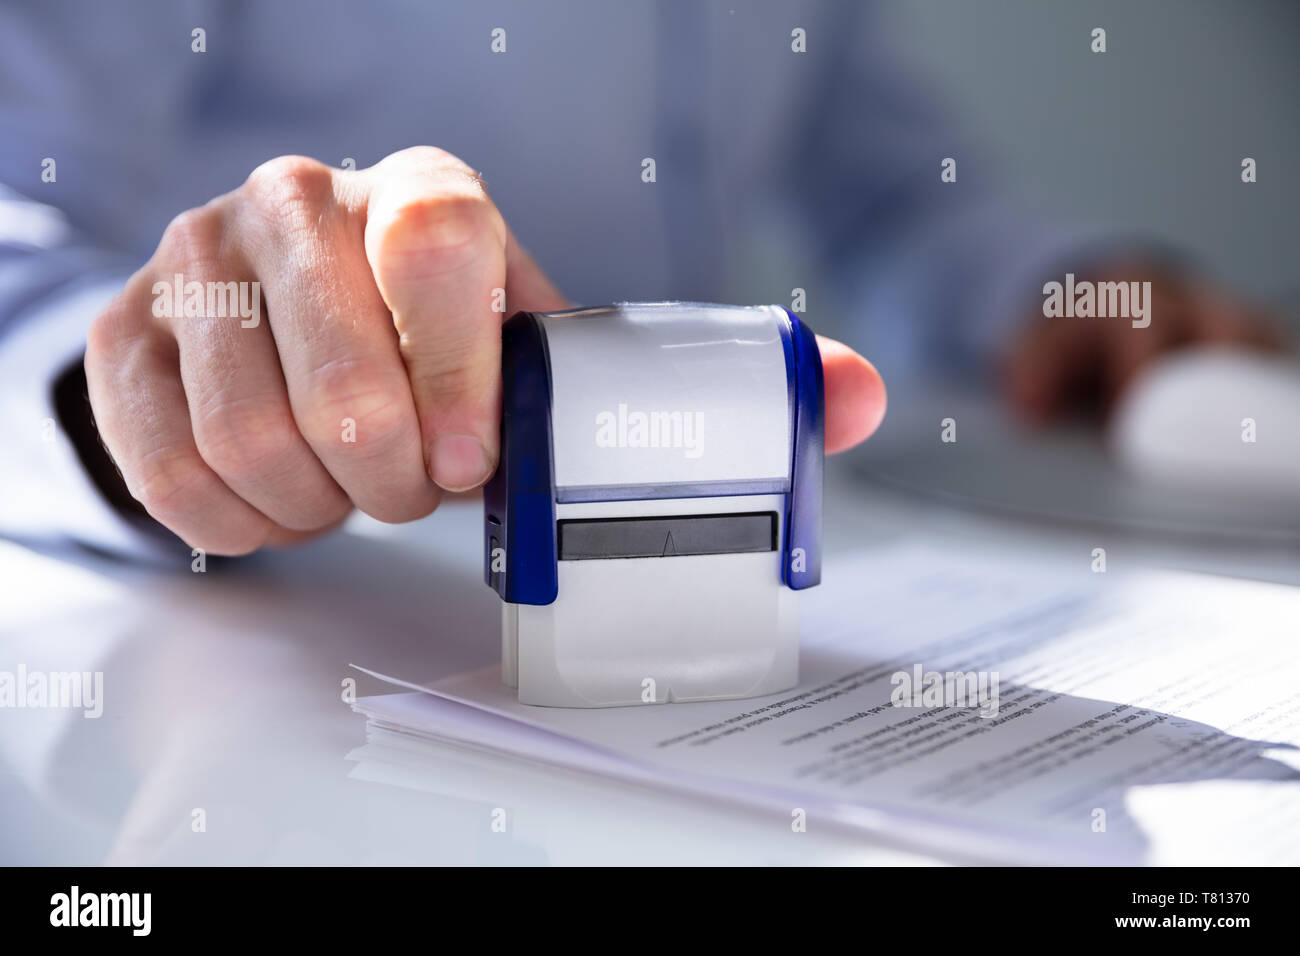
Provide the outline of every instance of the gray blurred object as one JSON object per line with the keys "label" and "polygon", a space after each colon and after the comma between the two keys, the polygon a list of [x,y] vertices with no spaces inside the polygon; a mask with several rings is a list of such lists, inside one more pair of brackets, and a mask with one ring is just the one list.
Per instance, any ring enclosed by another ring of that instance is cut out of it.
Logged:
{"label": "gray blurred object", "polygon": [[[1108,434],[1081,424],[1034,431],[1013,423],[1001,403],[982,394],[933,391],[891,392],[889,412],[879,434],[852,454],[852,466],[863,476],[913,494],[935,498],[949,504],[1042,521],[1087,525],[1200,539],[1300,544],[1300,365],[1227,351],[1217,354],[1176,354],[1149,369],[1120,405]],[[1246,408],[1270,441],[1248,445],[1239,436]],[[941,441],[941,422],[948,417],[956,421],[956,442]],[[1206,408],[1221,407],[1222,421],[1207,422]],[[1217,424],[1223,433],[1210,442],[1206,431]]]}
{"label": "gray blurred object", "polygon": [[1135,478],[1171,489],[1193,489],[1214,493],[1224,500],[1248,499],[1289,504],[1291,512],[1300,512],[1300,366],[1294,358],[1236,349],[1206,347],[1175,352],[1146,371],[1125,391],[1107,433],[1114,458]]}

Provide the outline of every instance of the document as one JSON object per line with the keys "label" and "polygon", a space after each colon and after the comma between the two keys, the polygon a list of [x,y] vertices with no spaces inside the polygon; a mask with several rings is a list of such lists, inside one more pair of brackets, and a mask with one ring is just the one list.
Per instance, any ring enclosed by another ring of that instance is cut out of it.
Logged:
{"label": "document", "polygon": [[1300,592],[1295,588],[1178,572],[1100,573],[1086,554],[1075,565],[1044,560],[997,562],[980,553],[919,542],[828,560],[823,586],[805,593],[800,685],[787,693],[747,700],[586,710],[521,706],[492,667],[399,694],[359,700],[374,733],[416,737],[787,812],[793,818],[879,833],[955,859],[1013,862],[1153,863],[1210,862],[1216,853],[1236,863],[1300,863]]}

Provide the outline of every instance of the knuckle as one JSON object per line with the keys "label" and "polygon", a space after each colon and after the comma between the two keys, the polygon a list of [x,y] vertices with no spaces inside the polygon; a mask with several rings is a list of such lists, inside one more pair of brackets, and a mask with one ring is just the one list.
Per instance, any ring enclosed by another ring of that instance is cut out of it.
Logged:
{"label": "knuckle", "polygon": [[450,162],[460,162],[458,158],[447,151],[433,145],[416,145],[397,151],[388,157],[389,162],[399,159],[416,163],[424,162],[433,165],[440,165]]}
{"label": "knuckle", "polygon": [[217,538],[213,532],[201,532],[186,542],[190,547],[200,549],[210,555],[232,557],[247,555],[257,550],[266,542],[267,534],[260,531],[240,531],[231,537]]}
{"label": "knuckle", "polygon": [[136,478],[128,483],[129,490],[155,519],[171,527],[176,519],[190,512],[201,498],[208,479],[207,469],[197,455],[163,449],[150,455],[138,466]]}
{"label": "knuckle", "polygon": [[209,507],[213,478],[208,467],[196,453],[164,448],[152,453],[135,468],[136,479],[127,478],[128,488],[151,516],[183,539],[191,548],[199,548],[210,554],[237,555],[250,553],[262,546],[272,527],[271,522],[262,516],[230,523],[201,519]]}
{"label": "knuckle", "polygon": [[274,211],[281,211],[287,208],[317,208],[324,205],[332,198],[334,173],[331,169],[318,161],[304,156],[290,155],[275,158],[263,163],[254,169],[247,179],[246,187],[260,203]]}
{"label": "knuckle", "polygon": [[111,354],[122,341],[132,336],[138,329],[137,322],[133,321],[134,317],[119,295],[100,311],[91,322],[87,331],[87,359],[97,359]]}
{"label": "knuckle", "polygon": [[432,145],[416,145],[399,150],[385,157],[375,167],[379,172],[425,175],[438,175],[450,170],[460,172],[473,177],[478,176],[470,166],[453,153]]}
{"label": "knuckle", "polygon": [[496,208],[484,194],[457,194],[426,196],[411,201],[394,210],[384,234],[383,250],[387,255],[386,267],[419,275],[442,272],[476,261],[498,249],[504,250],[504,222]]}
{"label": "knuckle", "polygon": [[211,204],[184,211],[172,219],[164,231],[159,249],[166,252],[168,258],[174,261],[203,262],[219,258],[224,232],[224,218],[217,205]]}
{"label": "knuckle", "polygon": [[100,312],[92,321],[87,332],[87,359],[97,358],[108,353],[118,338],[118,319],[109,310]]}
{"label": "knuckle", "polygon": [[369,503],[362,509],[368,516],[378,521],[389,524],[402,524],[422,519],[433,513],[440,503],[440,492],[435,491],[405,496],[398,496],[390,500],[381,500]]}
{"label": "knuckle", "polygon": [[280,524],[292,531],[306,533],[322,531],[337,526],[352,510],[353,504],[343,493],[321,495],[321,500],[308,508],[290,524],[281,520]]}
{"label": "knuckle", "polygon": [[252,479],[275,470],[277,462],[296,439],[296,431],[287,412],[254,398],[230,402],[219,402],[195,418],[195,439],[200,455],[215,472],[233,479]]}
{"label": "knuckle", "polygon": [[452,350],[421,349],[413,346],[405,353],[413,363],[425,370],[426,383],[421,394],[432,400],[436,408],[468,410],[477,406],[476,397],[491,393],[491,377],[497,370],[491,365],[485,370],[475,357],[463,348]]}
{"label": "knuckle", "polygon": [[306,415],[310,442],[318,446],[348,442],[364,454],[372,451],[378,453],[392,445],[411,424],[409,394],[379,368],[364,360],[352,360],[335,362],[317,369],[311,378],[315,384],[310,401],[310,412]]}
{"label": "knuckle", "polygon": [[262,517],[251,521],[240,521],[237,527],[215,527],[207,524],[202,528],[182,536],[191,548],[198,548],[211,555],[237,556],[245,555],[257,550],[265,544],[274,527],[269,519]]}

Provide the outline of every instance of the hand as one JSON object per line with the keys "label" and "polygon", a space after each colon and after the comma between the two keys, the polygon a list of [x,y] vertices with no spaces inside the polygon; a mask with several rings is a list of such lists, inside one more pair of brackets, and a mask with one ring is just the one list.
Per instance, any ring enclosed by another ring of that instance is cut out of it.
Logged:
{"label": "hand", "polygon": [[[92,323],[84,366],[97,428],[132,497],[187,543],[215,554],[243,554],[264,545],[294,542],[337,525],[354,506],[380,520],[399,523],[432,513],[444,492],[480,486],[495,470],[499,450],[500,326],[505,314],[492,308],[502,288],[510,311],[563,309],[568,303],[515,240],[475,172],[453,155],[419,146],[393,154],[366,171],[340,171],[301,157],[280,157],[257,168],[242,187],[172,221],[152,258]],[[841,344],[822,339],[827,399],[827,447],[834,452],[864,439],[884,416],[884,387],[871,365]],[[225,308],[225,317],[186,314],[181,301],[159,309],[179,273],[183,283],[251,283],[258,283],[263,308],[252,318]]]}
{"label": "hand", "polygon": [[1271,350],[1282,348],[1283,339],[1274,321],[1261,310],[1206,283],[1139,260],[1125,260],[1101,267],[1085,278],[1094,281],[1151,281],[1150,325],[1140,329],[1124,318],[1043,317],[1041,311],[1032,317],[1006,357],[1005,378],[1006,394],[1014,410],[1027,421],[1041,424],[1077,411],[1107,413],[1137,373],[1157,355],[1184,345],[1217,343]]}

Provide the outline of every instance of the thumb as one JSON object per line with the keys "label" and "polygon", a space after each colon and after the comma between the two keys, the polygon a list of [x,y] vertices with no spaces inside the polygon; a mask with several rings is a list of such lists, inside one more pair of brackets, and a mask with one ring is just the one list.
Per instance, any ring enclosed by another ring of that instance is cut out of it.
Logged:
{"label": "thumb", "polygon": [[367,172],[372,181],[366,204],[365,249],[378,289],[392,314],[419,419],[427,471],[434,482],[448,491],[462,491],[483,484],[495,469],[499,455],[500,373],[500,327],[508,309],[561,307],[564,300],[513,238],[476,174],[453,156],[430,148],[414,148],[391,155]]}

